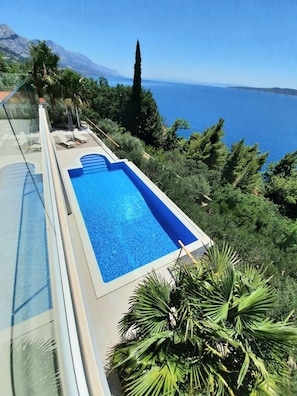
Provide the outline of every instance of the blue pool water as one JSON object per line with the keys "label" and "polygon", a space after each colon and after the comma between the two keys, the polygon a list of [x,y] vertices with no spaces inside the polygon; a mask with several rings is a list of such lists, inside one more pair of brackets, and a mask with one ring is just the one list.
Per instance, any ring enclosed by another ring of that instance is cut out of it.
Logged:
{"label": "blue pool water", "polygon": [[73,170],[69,171],[71,179],[99,266],[100,271],[104,282],[109,282],[140,267],[176,250],[179,246],[177,240],[181,239],[185,244],[191,243],[197,239],[148,187],[125,163],[111,164],[101,155],[88,155],[81,158],[84,170]]}

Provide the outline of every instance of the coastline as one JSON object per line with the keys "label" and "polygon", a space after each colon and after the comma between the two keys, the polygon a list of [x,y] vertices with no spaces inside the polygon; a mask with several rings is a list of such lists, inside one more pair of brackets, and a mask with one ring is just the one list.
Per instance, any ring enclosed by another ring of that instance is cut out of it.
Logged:
{"label": "coastline", "polygon": [[288,88],[280,88],[276,87],[270,88],[250,87],[240,86],[231,86],[227,88],[238,89],[240,89],[253,91],[269,93],[278,94],[284,95],[297,96],[297,90]]}

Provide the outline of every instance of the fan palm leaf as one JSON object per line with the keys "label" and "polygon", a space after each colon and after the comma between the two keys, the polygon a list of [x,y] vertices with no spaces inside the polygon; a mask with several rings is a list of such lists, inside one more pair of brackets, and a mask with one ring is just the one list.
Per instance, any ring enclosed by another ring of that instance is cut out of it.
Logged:
{"label": "fan palm leaf", "polygon": [[198,263],[176,265],[173,270],[174,274],[174,282],[169,282],[152,273],[136,290],[130,300],[130,309],[121,321],[119,326],[122,337],[133,330],[127,340],[113,349],[113,367],[118,368],[124,384],[125,394],[134,396],[155,395],[217,395],[221,396],[234,395],[257,395],[273,396],[281,394],[282,378],[286,378],[288,373],[286,360],[291,348],[297,341],[297,329],[288,321],[275,323],[266,316],[274,303],[274,296],[269,284],[263,277],[262,270],[257,271],[249,265],[239,266],[238,257],[228,245],[223,245],[221,250],[214,246]]}
{"label": "fan palm leaf", "polygon": [[273,322],[268,319],[265,320],[253,325],[252,329],[254,333],[258,339],[264,339],[271,342],[275,343],[280,346],[282,345],[293,346],[296,341],[297,329],[291,325],[283,322]]}
{"label": "fan palm leaf", "polygon": [[157,396],[164,395],[173,396],[177,393],[179,388],[178,384],[183,380],[183,372],[179,366],[178,362],[168,362],[161,366],[155,366],[150,369],[134,379],[125,387],[125,391],[131,396]]}
{"label": "fan palm leaf", "polygon": [[238,312],[246,312],[253,311],[261,313],[271,307],[271,304],[276,301],[271,289],[270,291],[267,287],[258,288],[248,295],[244,295],[240,297],[238,307]]}
{"label": "fan palm leaf", "polygon": [[119,331],[122,336],[133,326],[139,334],[157,334],[173,325],[173,320],[174,310],[170,301],[171,293],[171,289],[169,284],[165,280],[158,277],[155,272],[152,272],[143,283],[138,287],[133,295],[130,299],[130,308],[128,314],[119,322]]}
{"label": "fan palm leaf", "polygon": [[220,278],[214,277],[213,282],[215,286],[211,293],[207,293],[208,297],[202,305],[206,313],[210,318],[216,322],[222,322],[226,320],[228,316],[230,308],[230,304],[232,304],[232,300],[234,289],[234,285],[236,280],[235,273],[233,265],[228,265],[225,269]]}
{"label": "fan palm leaf", "polygon": [[221,276],[226,268],[230,265],[235,267],[240,262],[239,258],[237,254],[227,243],[223,243],[222,247],[220,249],[217,245],[213,245],[207,252],[204,259],[206,259],[208,263],[213,269],[215,273],[219,276]]}

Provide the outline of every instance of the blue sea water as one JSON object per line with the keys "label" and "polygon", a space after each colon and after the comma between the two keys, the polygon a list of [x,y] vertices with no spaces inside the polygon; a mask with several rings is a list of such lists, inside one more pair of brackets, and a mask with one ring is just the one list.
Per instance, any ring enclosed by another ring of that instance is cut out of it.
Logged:
{"label": "blue sea water", "polygon": [[[279,161],[285,154],[297,150],[297,96],[293,96],[240,89],[211,86],[160,81],[142,80],[143,88],[150,89],[157,103],[160,113],[169,127],[176,118],[182,118],[190,123],[192,129],[179,131],[179,134],[187,138],[193,132],[202,132],[207,128],[218,122],[220,118],[224,118],[224,142],[230,147],[234,143],[244,139],[246,145],[258,144],[260,152],[269,152],[268,163]],[[117,83],[132,85],[132,80],[126,79],[108,80],[111,87]]]}

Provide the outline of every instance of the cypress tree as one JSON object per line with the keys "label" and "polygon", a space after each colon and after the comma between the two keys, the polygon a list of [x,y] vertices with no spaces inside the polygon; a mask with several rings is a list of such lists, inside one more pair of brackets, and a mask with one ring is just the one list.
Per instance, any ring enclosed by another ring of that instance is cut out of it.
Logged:
{"label": "cypress tree", "polygon": [[134,73],[133,85],[130,100],[127,109],[127,117],[123,121],[123,125],[130,131],[132,135],[137,137],[144,141],[146,145],[151,145],[156,147],[160,147],[162,138],[162,126],[161,119],[157,105],[150,90],[143,89],[141,83],[141,54],[139,41],[137,40],[135,56]]}
{"label": "cypress tree", "polygon": [[138,40],[137,40],[135,56],[134,73],[133,83],[132,90],[130,106],[130,112],[129,129],[133,135],[140,137],[141,133],[141,93],[142,89],[141,84],[141,60],[140,45]]}
{"label": "cypress tree", "polygon": [[137,40],[135,58],[134,70],[134,74],[132,92],[132,96],[134,101],[139,103],[141,98],[141,56],[139,40]]}

